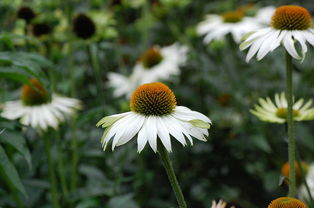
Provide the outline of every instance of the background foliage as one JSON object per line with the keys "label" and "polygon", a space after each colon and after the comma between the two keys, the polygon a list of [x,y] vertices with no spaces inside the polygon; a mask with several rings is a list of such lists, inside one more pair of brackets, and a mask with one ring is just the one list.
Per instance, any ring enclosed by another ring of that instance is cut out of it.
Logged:
{"label": "background foliage", "polygon": [[[249,110],[259,97],[271,96],[285,89],[283,51],[277,50],[259,62],[252,60],[249,64],[245,63],[245,53],[238,50],[238,45],[229,38],[224,42],[216,42],[205,46],[195,31],[195,27],[209,12],[220,13],[251,2],[247,1],[206,1],[176,0],[144,1],[139,0],[125,1],[121,0],[103,1],[99,0],[79,1],[32,0],[23,2],[18,0],[2,0],[0,4],[0,80],[1,84],[0,95],[1,103],[18,98],[21,85],[27,83],[29,77],[38,77],[49,90],[81,99],[85,108],[76,117],[62,124],[58,130],[53,132],[53,156],[57,166],[59,157],[56,150],[60,147],[65,164],[65,176],[69,186],[67,191],[58,183],[61,196],[62,207],[91,208],[155,208],[176,207],[176,202],[166,175],[157,156],[147,147],[139,156],[136,151],[136,142],[133,141],[113,152],[109,151],[103,152],[100,143],[102,130],[95,127],[96,122],[104,116],[128,110],[128,100],[124,98],[114,98],[107,82],[107,72],[116,72],[129,74],[141,53],[151,46],[157,44],[162,46],[178,41],[189,47],[188,63],[181,69],[181,74],[167,83],[175,93],[179,104],[201,112],[210,117],[214,123],[207,143],[197,142],[191,147],[182,148],[179,143],[173,142],[174,150],[171,156],[189,206],[195,208],[209,208],[213,199],[223,199],[240,207],[265,207],[275,197],[286,195],[287,187],[284,185],[278,186],[281,166],[287,160],[287,148],[284,125],[262,123],[250,114]],[[20,201],[21,207],[50,207],[48,168],[43,149],[43,137],[30,128],[25,128],[16,122],[0,119],[0,151],[0,207],[16,207],[16,201]],[[295,97],[314,98],[314,55],[312,47],[304,62],[300,64],[295,62]],[[45,21],[53,28],[53,32],[47,36],[38,38],[30,33],[25,37],[23,33],[24,22],[16,18],[16,10],[23,5],[31,6],[37,14],[37,21]],[[72,18],[80,12],[99,14],[104,22],[98,23],[97,34],[90,40],[81,40],[72,33]],[[311,163],[314,155],[313,121],[295,125],[299,152],[303,160]],[[313,14],[314,8],[311,0],[304,1],[254,1],[260,6],[288,4],[292,3],[304,6]],[[101,69],[100,84],[93,72],[92,57],[99,59]],[[77,178],[73,179],[72,171],[73,161],[77,166]],[[78,152],[72,153],[73,145],[78,145]],[[77,144],[73,143],[73,137],[77,138]]]}

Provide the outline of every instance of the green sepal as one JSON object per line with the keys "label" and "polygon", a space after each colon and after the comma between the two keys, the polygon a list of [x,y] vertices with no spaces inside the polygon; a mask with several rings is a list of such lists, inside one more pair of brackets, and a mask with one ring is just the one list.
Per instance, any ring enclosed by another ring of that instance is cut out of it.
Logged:
{"label": "green sepal", "polygon": [[194,119],[194,120],[187,121],[190,123],[194,126],[199,128],[208,129],[210,128],[210,124],[204,121],[198,119]]}

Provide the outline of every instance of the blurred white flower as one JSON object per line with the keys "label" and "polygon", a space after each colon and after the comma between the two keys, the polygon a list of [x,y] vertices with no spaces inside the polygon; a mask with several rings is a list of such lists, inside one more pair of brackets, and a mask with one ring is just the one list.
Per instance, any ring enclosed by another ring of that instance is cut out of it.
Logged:
{"label": "blurred white flower", "polygon": [[255,17],[246,17],[243,12],[239,11],[230,11],[232,12],[227,12],[221,15],[212,14],[206,16],[205,20],[198,24],[197,29],[197,33],[200,35],[205,35],[204,39],[204,43],[209,43],[214,40],[223,40],[227,34],[231,34],[233,39],[237,43],[239,43],[242,36],[249,32],[250,32],[262,27],[262,25],[257,21]]}
{"label": "blurred white flower", "polygon": [[126,95],[129,97],[134,90],[140,85],[147,83],[159,81],[164,81],[169,80],[171,76],[180,74],[180,66],[184,65],[186,61],[187,57],[187,51],[188,51],[186,46],[182,46],[176,43],[169,46],[160,48],[156,46],[147,50],[141,57],[138,62],[133,69],[132,74],[128,77],[118,73],[109,73],[108,75],[109,81],[108,85],[114,89],[114,96],[118,97],[119,96]]}
{"label": "blurred white flower", "polygon": [[[249,111],[261,120],[263,121],[275,123],[285,123],[287,118],[287,102],[286,98],[285,93],[281,93],[279,96],[279,94],[275,94],[275,105],[268,96],[266,99],[259,98],[259,105],[255,105],[255,109]],[[314,119],[314,108],[310,108],[314,100],[310,100],[304,104],[304,99],[301,98],[293,104],[293,118],[295,121],[312,120]]]}
{"label": "blurred white flower", "polygon": [[107,116],[101,119],[96,125],[106,129],[101,139],[101,142],[104,150],[112,138],[112,151],[117,146],[123,145],[137,135],[137,140],[138,152],[142,151],[146,144],[148,142],[153,151],[157,153],[157,140],[160,139],[161,143],[165,147],[168,152],[172,152],[171,140],[170,135],[184,146],[187,145],[186,138],[193,144],[192,136],[202,141],[206,141],[211,122],[208,117],[198,112],[194,111],[182,106],[176,106],[176,99],[174,93],[165,85],[158,82],[141,85],[132,95],[130,102],[131,111],[129,112]]}
{"label": "blurred white flower", "polygon": [[[222,200],[219,200],[217,204],[215,200],[214,202],[213,200],[211,208],[225,208],[227,204],[227,203]],[[231,208],[235,208],[233,205]]]}
{"label": "blurred white flower", "polygon": [[259,9],[258,10],[254,18],[256,19],[256,21],[266,26],[269,26],[271,23],[271,18],[274,13],[276,9],[276,7],[272,6],[266,6],[268,7],[263,7]]}
{"label": "blurred white flower", "polygon": [[[309,42],[314,47],[314,31],[311,27],[311,23],[312,19],[310,14],[305,8],[298,6],[291,5],[287,6],[282,6],[276,9],[275,13],[273,14],[270,27],[262,28],[258,30],[250,32],[243,37],[243,42],[240,46],[240,50],[244,50],[250,48],[247,55],[246,59],[247,63],[255,54],[258,60],[260,60],[266,55],[274,50],[282,44],[289,54],[294,58],[302,61],[303,60],[308,49],[307,48],[306,42]],[[299,53],[296,48],[295,43],[299,43],[301,50]]]}
{"label": "blurred white flower", "polygon": [[51,99],[49,99],[49,95],[40,82],[34,79],[30,81],[36,89],[26,85],[23,88],[21,96],[21,100],[13,101],[9,101],[1,105],[2,111],[1,116],[10,120],[19,119],[22,124],[41,130],[45,131],[49,127],[56,129],[60,123],[64,121],[68,117],[74,114],[77,110],[81,108],[81,105],[79,100],[72,98],[63,97],[52,93]]}

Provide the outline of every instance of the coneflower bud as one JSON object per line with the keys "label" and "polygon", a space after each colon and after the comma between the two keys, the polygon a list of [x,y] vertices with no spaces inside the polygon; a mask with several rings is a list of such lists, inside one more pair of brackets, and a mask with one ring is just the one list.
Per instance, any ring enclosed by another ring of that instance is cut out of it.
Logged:
{"label": "coneflower bud", "polygon": [[51,33],[52,29],[48,24],[44,23],[36,23],[38,24],[33,24],[32,27],[32,34],[36,37],[40,37],[44,35],[46,35],[50,33]]}
{"label": "coneflower bud", "polygon": [[96,27],[92,19],[87,16],[88,15],[83,14],[79,14],[74,18],[73,23],[73,32],[80,38],[84,39],[88,39],[92,37],[95,33],[96,31]]}
{"label": "coneflower bud", "polygon": [[29,7],[23,6],[24,7],[20,7],[17,12],[17,17],[20,19],[22,19],[26,21],[26,23],[29,23],[36,15],[33,10]]}

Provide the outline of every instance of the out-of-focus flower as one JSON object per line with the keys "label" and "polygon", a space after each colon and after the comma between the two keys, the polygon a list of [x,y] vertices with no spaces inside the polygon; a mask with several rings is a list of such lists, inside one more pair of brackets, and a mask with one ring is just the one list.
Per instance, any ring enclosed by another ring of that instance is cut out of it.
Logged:
{"label": "out-of-focus flower", "polygon": [[257,20],[256,21],[266,26],[269,26],[271,23],[271,18],[274,13],[276,9],[274,6],[266,6],[268,7],[263,7],[257,10],[256,15],[253,17]]}
{"label": "out-of-focus flower", "polygon": [[32,87],[28,85],[24,85],[22,89],[21,95],[21,99],[16,101],[9,101],[1,105],[2,111],[1,116],[5,118],[14,120],[20,118],[21,123],[43,131],[51,127],[56,129],[60,123],[64,121],[68,117],[74,114],[77,110],[81,108],[80,101],[76,99],[64,97],[54,94],[50,97],[48,93],[41,83],[35,79],[30,80]]}
{"label": "out-of-focus flower", "polygon": [[[285,93],[281,93],[279,96],[279,94],[275,94],[275,102],[274,104],[268,96],[266,99],[259,98],[259,103],[261,105],[255,105],[255,109],[250,111],[252,112],[251,113],[258,117],[260,120],[273,123],[285,123],[287,118],[287,102],[286,98]],[[314,108],[311,108],[311,103],[312,105],[313,100],[309,100],[304,105],[304,99],[301,98],[293,104],[293,119],[296,121],[313,120],[314,118]]]}
{"label": "out-of-focus flower", "polygon": [[37,24],[32,24],[32,30],[31,30],[33,35],[38,38],[42,37],[42,36],[50,34],[52,31],[52,30],[51,26],[46,23],[35,23]]}
{"label": "out-of-focus flower", "polygon": [[184,146],[187,145],[186,138],[193,144],[192,136],[201,141],[206,141],[211,122],[208,117],[198,112],[194,111],[182,106],[176,106],[176,99],[174,93],[165,85],[158,82],[141,85],[135,90],[131,97],[130,104],[131,111],[129,112],[107,116],[101,119],[96,125],[106,129],[101,139],[104,151],[110,141],[112,140],[112,151],[117,146],[123,145],[137,135],[137,140],[138,152],[142,151],[146,144],[148,142],[153,151],[157,153],[157,140],[160,140],[168,152],[172,151],[170,135]]}
{"label": "out-of-focus flower", "polygon": [[[212,201],[212,203],[211,208],[225,208],[227,205],[227,203],[222,200],[219,200],[218,203],[216,201]],[[233,206],[229,207],[232,208],[236,208]]]}
{"label": "out-of-focus flower", "polygon": [[180,73],[180,66],[186,63],[187,53],[187,47],[176,43],[169,46],[160,48],[156,46],[147,50],[140,58],[138,62],[135,66],[132,73],[129,77],[116,73],[108,73],[109,82],[109,86],[114,88],[114,96],[119,97],[117,96],[125,95],[129,96],[139,85],[152,82],[169,80],[170,76],[177,75]]}
{"label": "out-of-focus flower", "polygon": [[307,208],[307,207],[304,202],[301,201],[295,198],[289,197],[281,197],[272,201],[268,206],[268,208]]}
{"label": "out-of-focus flower", "polygon": [[[240,45],[240,49],[243,50],[250,48],[247,55],[246,59],[247,63],[255,54],[258,60],[260,60],[266,55],[274,50],[282,44],[288,53],[294,58],[302,61],[303,60],[308,49],[307,48],[306,42],[309,42],[314,47],[314,31],[311,27],[312,21],[310,13],[304,8],[299,6],[291,5],[286,6],[282,6],[276,9],[276,10],[272,17],[271,26],[253,31],[251,31],[243,37],[244,42]],[[301,51],[298,52],[295,45],[296,42],[300,44]]]}
{"label": "out-of-focus flower", "polygon": [[[306,175],[308,171],[308,167],[306,163],[305,162],[301,162],[302,173],[297,161],[296,163],[295,161],[295,173],[297,185],[300,185],[302,181],[302,174]],[[285,177],[284,182],[288,185],[289,179],[288,181],[289,177],[290,167],[289,162],[286,162],[282,167],[281,171],[281,175]]]}
{"label": "out-of-focus flower", "polygon": [[92,37],[95,34],[96,28],[94,21],[89,17],[85,14],[81,13],[82,14],[78,14],[73,20],[73,31],[76,35],[78,37],[84,39],[88,39]]}
{"label": "out-of-focus flower", "polygon": [[245,16],[243,12],[238,10],[234,11],[226,12],[221,15],[212,14],[207,16],[204,21],[198,24],[197,29],[197,33],[201,35],[205,35],[204,39],[204,43],[209,43],[214,40],[222,40],[227,34],[231,34],[235,42],[239,43],[242,36],[247,33],[255,30],[263,26],[256,21],[255,17],[249,17]]}
{"label": "out-of-focus flower", "polygon": [[[312,196],[313,198],[314,196],[314,164],[310,164],[307,174],[305,178],[306,181]],[[306,187],[304,184],[299,188],[298,192],[298,196],[299,196],[301,200],[308,201],[310,201],[310,197]]]}
{"label": "out-of-focus flower", "polygon": [[17,17],[26,21],[26,23],[28,23],[33,19],[34,19],[36,15],[34,11],[29,7],[25,6],[21,7],[20,7],[17,12]]}

